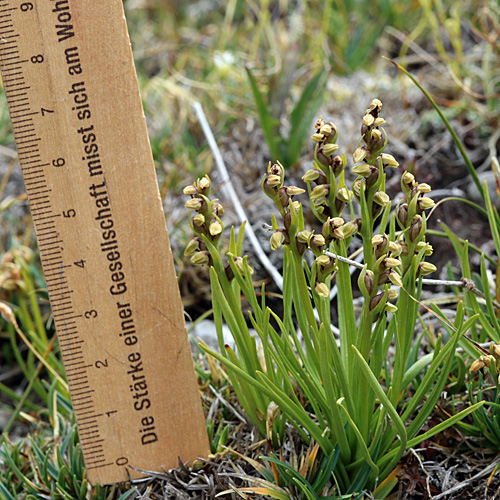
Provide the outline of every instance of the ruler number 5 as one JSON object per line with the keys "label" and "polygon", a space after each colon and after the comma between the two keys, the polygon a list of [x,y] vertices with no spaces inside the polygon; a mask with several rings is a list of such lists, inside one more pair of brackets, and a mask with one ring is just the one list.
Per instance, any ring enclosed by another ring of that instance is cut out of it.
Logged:
{"label": "ruler number 5", "polygon": [[70,209],[66,211],[63,211],[62,213],[63,217],[68,218],[72,218],[76,216],[76,211],[74,209]]}

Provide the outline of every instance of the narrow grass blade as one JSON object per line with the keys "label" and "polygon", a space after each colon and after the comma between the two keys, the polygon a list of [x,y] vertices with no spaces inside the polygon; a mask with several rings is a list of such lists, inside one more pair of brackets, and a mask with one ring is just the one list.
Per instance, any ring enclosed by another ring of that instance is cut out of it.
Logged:
{"label": "narrow grass blade", "polygon": [[269,111],[269,108],[264,99],[263,95],[259,89],[255,78],[249,68],[245,68],[251,87],[254,99],[256,104],[261,126],[267,143],[274,161],[280,160],[279,138],[280,138],[278,127],[279,125],[279,121],[272,117]]}
{"label": "narrow grass blade", "polygon": [[318,109],[323,99],[323,91],[326,85],[325,71],[321,70],[313,77],[304,90],[299,101],[292,112],[290,117],[291,125],[290,135],[287,141],[287,154],[288,158],[283,160],[289,163],[286,167],[291,167],[297,162],[304,144],[305,140],[309,135],[309,131]]}

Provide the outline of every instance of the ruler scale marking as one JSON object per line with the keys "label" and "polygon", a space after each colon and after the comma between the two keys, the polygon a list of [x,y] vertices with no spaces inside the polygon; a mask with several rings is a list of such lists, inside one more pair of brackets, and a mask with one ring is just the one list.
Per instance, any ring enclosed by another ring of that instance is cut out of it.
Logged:
{"label": "ruler scale marking", "polygon": [[[127,465],[152,470],[177,466],[178,456],[186,460],[208,455],[208,444],[171,256],[123,12],[122,0],[109,0],[104,7],[91,0],[49,0],[33,3],[16,0],[0,3],[0,65],[46,279],[90,481],[110,483],[142,476]],[[179,353],[172,363],[170,352]],[[111,56],[105,47],[114,47]]]}

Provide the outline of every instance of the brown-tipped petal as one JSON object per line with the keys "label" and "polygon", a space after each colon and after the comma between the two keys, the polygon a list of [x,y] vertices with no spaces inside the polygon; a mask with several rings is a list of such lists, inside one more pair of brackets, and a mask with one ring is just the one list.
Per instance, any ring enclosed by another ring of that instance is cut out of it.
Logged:
{"label": "brown-tipped petal", "polygon": [[374,285],[374,275],[373,271],[369,270],[367,270],[364,277],[364,284],[366,288],[369,295],[372,293]]}
{"label": "brown-tipped petal", "polygon": [[373,297],[370,301],[369,306],[370,311],[373,311],[382,300],[384,298],[385,292],[381,292]]}
{"label": "brown-tipped petal", "polygon": [[289,198],[288,194],[287,193],[287,188],[283,187],[281,187],[278,193],[280,202],[282,207],[285,208],[288,206]]}
{"label": "brown-tipped petal", "polygon": [[423,221],[421,216],[419,215],[415,215],[412,220],[412,223],[410,229],[410,238],[413,243],[420,235],[423,225]]}
{"label": "brown-tipped petal", "polygon": [[399,220],[403,227],[407,227],[408,211],[408,205],[405,203],[401,205],[400,206],[397,213],[398,220]]}
{"label": "brown-tipped petal", "polygon": [[281,165],[276,163],[269,167],[268,170],[269,175],[275,175],[281,178],[284,174],[284,170],[282,166]]}

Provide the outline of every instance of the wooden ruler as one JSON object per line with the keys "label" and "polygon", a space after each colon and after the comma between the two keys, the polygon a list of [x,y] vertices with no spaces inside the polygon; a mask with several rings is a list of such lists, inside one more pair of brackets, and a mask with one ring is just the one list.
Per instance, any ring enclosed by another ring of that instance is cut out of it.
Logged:
{"label": "wooden ruler", "polygon": [[156,179],[121,0],[0,0],[0,66],[29,200],[89,478],[92,483],[112,483],[142,476],[131,467],[153,470],[178,466],[178,457],[185,461],[208,455],[208,441],[161,202]]}

